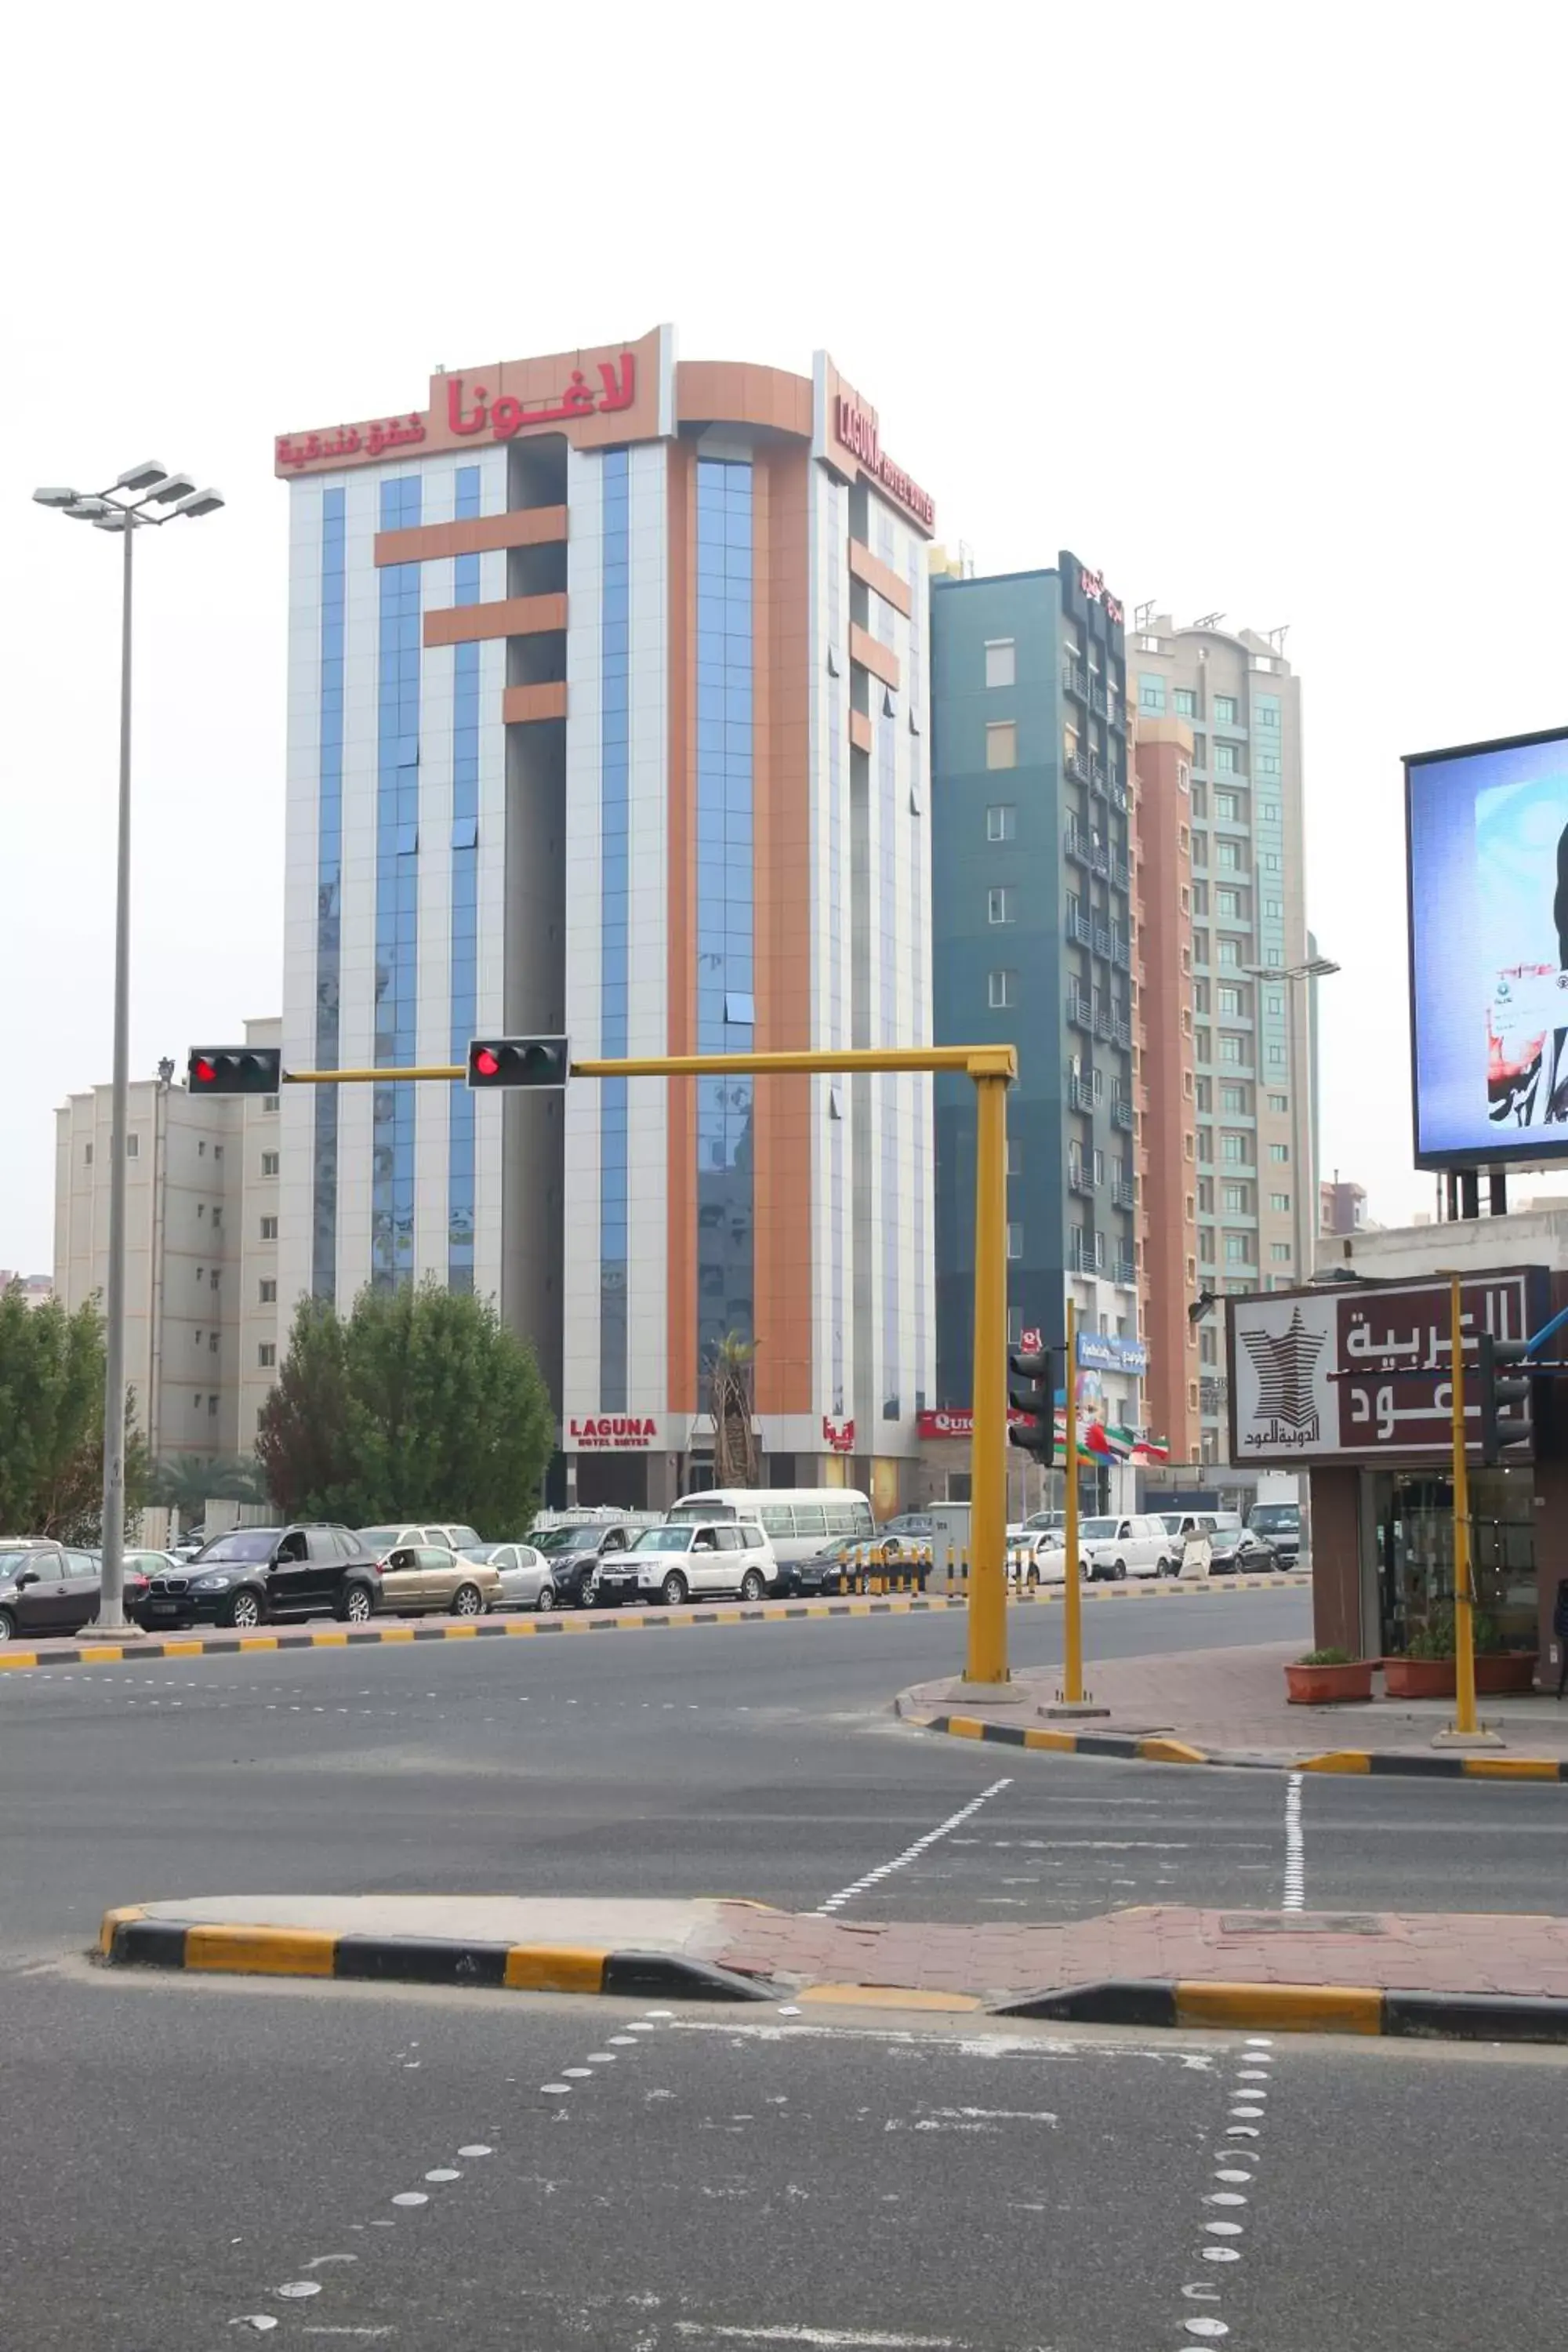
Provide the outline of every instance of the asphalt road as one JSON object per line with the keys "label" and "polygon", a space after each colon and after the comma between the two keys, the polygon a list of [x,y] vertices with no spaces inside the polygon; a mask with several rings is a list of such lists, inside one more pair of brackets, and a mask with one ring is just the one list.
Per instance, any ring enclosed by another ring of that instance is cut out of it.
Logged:
{"label": "asphalt road", "polygon": [[[447,1643],[44,1670],[0,1677],[0,1967],[88,1946],[108,1906],[203,1893],[420,1891],[744,1895],[811,1910],[991,1790],[979,1812],[847,1907],[858,1916],[1022,1920],[1079,1916],[1155,1899],[1269,1907],[1283,1895],[1286,1783],[1279,1775],[1016,1755],[914,1731],[887,1713],[892,1692],[955,1659],[960,1619],[892,1616],[508,1643]],[[1307,1907],[1562,1909],[1568,1814],[1561,1789],[1308,1778],[1301,1793]],[[1301,1633],[1309,1596],[1284,1591],[1098,1605],[1089,1632],[1100,1653]],[[1044,1664],[1060,1643],[1056,1612],[1026,1609],[1012,1619],[1016,1663]]]}
{"label": "asphalt road", "polygon": [[97,1975],[67,1968],[10,1981],[0,2078],[9,2130],[0,2234],[5,2342],[36,2352],[217,2352],[270,2334],[281,2348],[384,2344],[393,2352],[768,2352],[798,2347],[893,2352],[1131,2352],[1215,2343],[1228,2352],[1466,2352],[1481,2343],[1541,2352],[1560,2343],[1554,2199],[1568,2068],[1563,2055],[1211,2035],[1201,2039],[766,2011],[727,2013],[614,2003]]}

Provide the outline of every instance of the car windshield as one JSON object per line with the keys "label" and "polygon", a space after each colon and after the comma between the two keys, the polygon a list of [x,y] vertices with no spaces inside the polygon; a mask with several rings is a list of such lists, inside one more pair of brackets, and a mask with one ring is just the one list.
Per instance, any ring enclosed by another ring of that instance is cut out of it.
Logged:
{"label": "car windshield", "polygon": [[385,1526],[363,1528],[357,1531],[358,1542],[366,1549],[379,1551],[385,1549],[402,1541],[405,1531],[401,1526]]}
{"label": "car windshield", "polygon": [[37,1552],[26,1549],[0,1551],[0,1577],[10,1577],[39,1556]]}
{"label": "car windshield", "polygon": [[1120,1522],[1116,1518],[1105,1517],[1086,1518],[1080,1525],[1080,1539],[1086,1541],[1105,1540],[1112,1538],[1116,1536]]}
{"label": "car windshield", "polygon": [[1256,1506],[1247,1522],[1253,1530],[1263,1533],[1295,1532],[1299,1528],[1300,1510],[1297,1505]]}
{"label": "car windshield", "polygon": [[1031,1530],[1053,1531],[1061,1529],[1066,1522],[1061,1513],[1035,1513],[1026,1519],[1023,1525]]}
{"label": "car windshield", "polygon": [[462,1547],[461,1557],[479,1564],[489,1563],[504,1548],[498,1544],[477,1543]]}
{"label": "car windshield", "polygon": [[684,1551],[690,1548],[694,1531],[692,1527],[664,1526],[645,1530],[639,1536],[632,1549],[654,1551]]}
{"label": "car windshield", "polygon": [[545,1552],[555,1553],[575,1549],[591,1549],[596,1539],[595,1530],[579,1527],[564,1527],[534,1533],[530,1539],[536,1549]]}
{"label": "car windshield", "polygon": [[253,1529],[237,1531],[216,1538],[203,1550],[201,1565],[226,1562],[253,1563],[269,1561],[279,1537],[278,1529]]}

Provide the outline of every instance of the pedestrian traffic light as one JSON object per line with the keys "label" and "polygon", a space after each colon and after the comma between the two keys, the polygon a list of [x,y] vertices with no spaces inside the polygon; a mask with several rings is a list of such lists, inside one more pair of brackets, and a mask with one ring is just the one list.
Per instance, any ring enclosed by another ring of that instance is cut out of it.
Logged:
{"label": "pedestrian traffic light", "polygon": [[1055,1383],[1053,1354],[1049,1351],[1008,1350],[1009,1441],[1047,1466],[1055,1459]]}
{"label": "pedestrian traffic light", "polygon": [[281,1086],[281,1050],[244,1045],[191,1049],[188,1058],[187,1087],[192,1096],[277,1095]]}
{"label": "pedestrian traffic light", "polygon": [[564,1036],[475,1038],[468,1049],[467,1083],[470,1088],[500,1087],[564,1088],[570,1071],[569,1040]]}
{"label": "pedestrian traffic light", "polygon": [[1517,1447],[1531,1438],[1533,1382],[1525,1341],[1500,1341],[1485,1331],[1479,1338],[1479,1376],[1481,1458],[1484,1465],[1494,1466],[1502,1462],[1505,1447]]}

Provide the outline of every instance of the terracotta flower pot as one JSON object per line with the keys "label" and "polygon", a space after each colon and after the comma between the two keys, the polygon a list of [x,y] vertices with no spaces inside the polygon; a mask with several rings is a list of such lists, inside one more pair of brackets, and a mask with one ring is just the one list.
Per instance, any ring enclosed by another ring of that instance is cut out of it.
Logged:
{"label": "terracotta flower pot", "polygon": [[1454,1696],[1456,1690],[1456,1667],[1454,1659],[1432,1659],[1394,1656],[1383,1660],[1385,1696],[1390,1698],[1424,1699]]}
{"label": "terracotta flower pot", "polygon": [[1490,1695],[1531,1692],[1539,1658],[1535,1653],[1503,1652],[1479,1655],[1475,1661],[1475,1680],[1478,1693]]}
{"label": "terracotta flower pot", "polygon": [[1364,1660],[1332,1665],[1286,1664],[1285,1670],[1289,1703],[1310,1705],[1346,1703],[1371,1700],[1373,1661]]}

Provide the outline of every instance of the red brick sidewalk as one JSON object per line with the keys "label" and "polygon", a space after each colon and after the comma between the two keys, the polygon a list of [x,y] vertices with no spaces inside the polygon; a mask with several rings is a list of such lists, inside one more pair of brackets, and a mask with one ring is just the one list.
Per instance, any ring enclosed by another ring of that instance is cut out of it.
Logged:
{"label": "red brick sidewalk", "polygon": [[1059,1925],[968,1926],[932,1922],[867,1924],[724,1906],[721,1944],[709,1955],[723,1967],[797,1986],[898,1987],[969,1995],[988,2002],[1111,1979],[1173,1979],[1273,1986],[1350,1986],[1393,1990],[1568,1999],[1568,1918],[1535,1915],[1233,1913],[1172,1906],[1142,1907]]}
{"label": "red brick sidewalk", "polygon": [[[1061,1725],[1089,1735],[1162,1733],[1206,1751],[1272,1752],[1281,1763],[1341,1748],[1431,1755],[1433,1736],[1453,1719],[1453,1700],[1360,1703],[1318,1707],[1292,1706],[1286,1701],[1283,1667],[1301,1655],[1300,1642],[1231,1647],[1088,1662],[1084,1674],[1088,1691],[1110,1714]],[[1479,1701],[1479,1716],[1504,1742],[1500,1754],[1568,1759],[1568,1704],[1536,1695]],[[998,1724],[1042,1727],[1049,1721],[1037,1711],[1059,1696],[1060,1669],[1015,1677],[1026,1700],[992,1708],[972,1699],[951,1701],[952,1677],[919,1685],[902,1697],[904,1711],[932,1716],[954,1714]]]}

